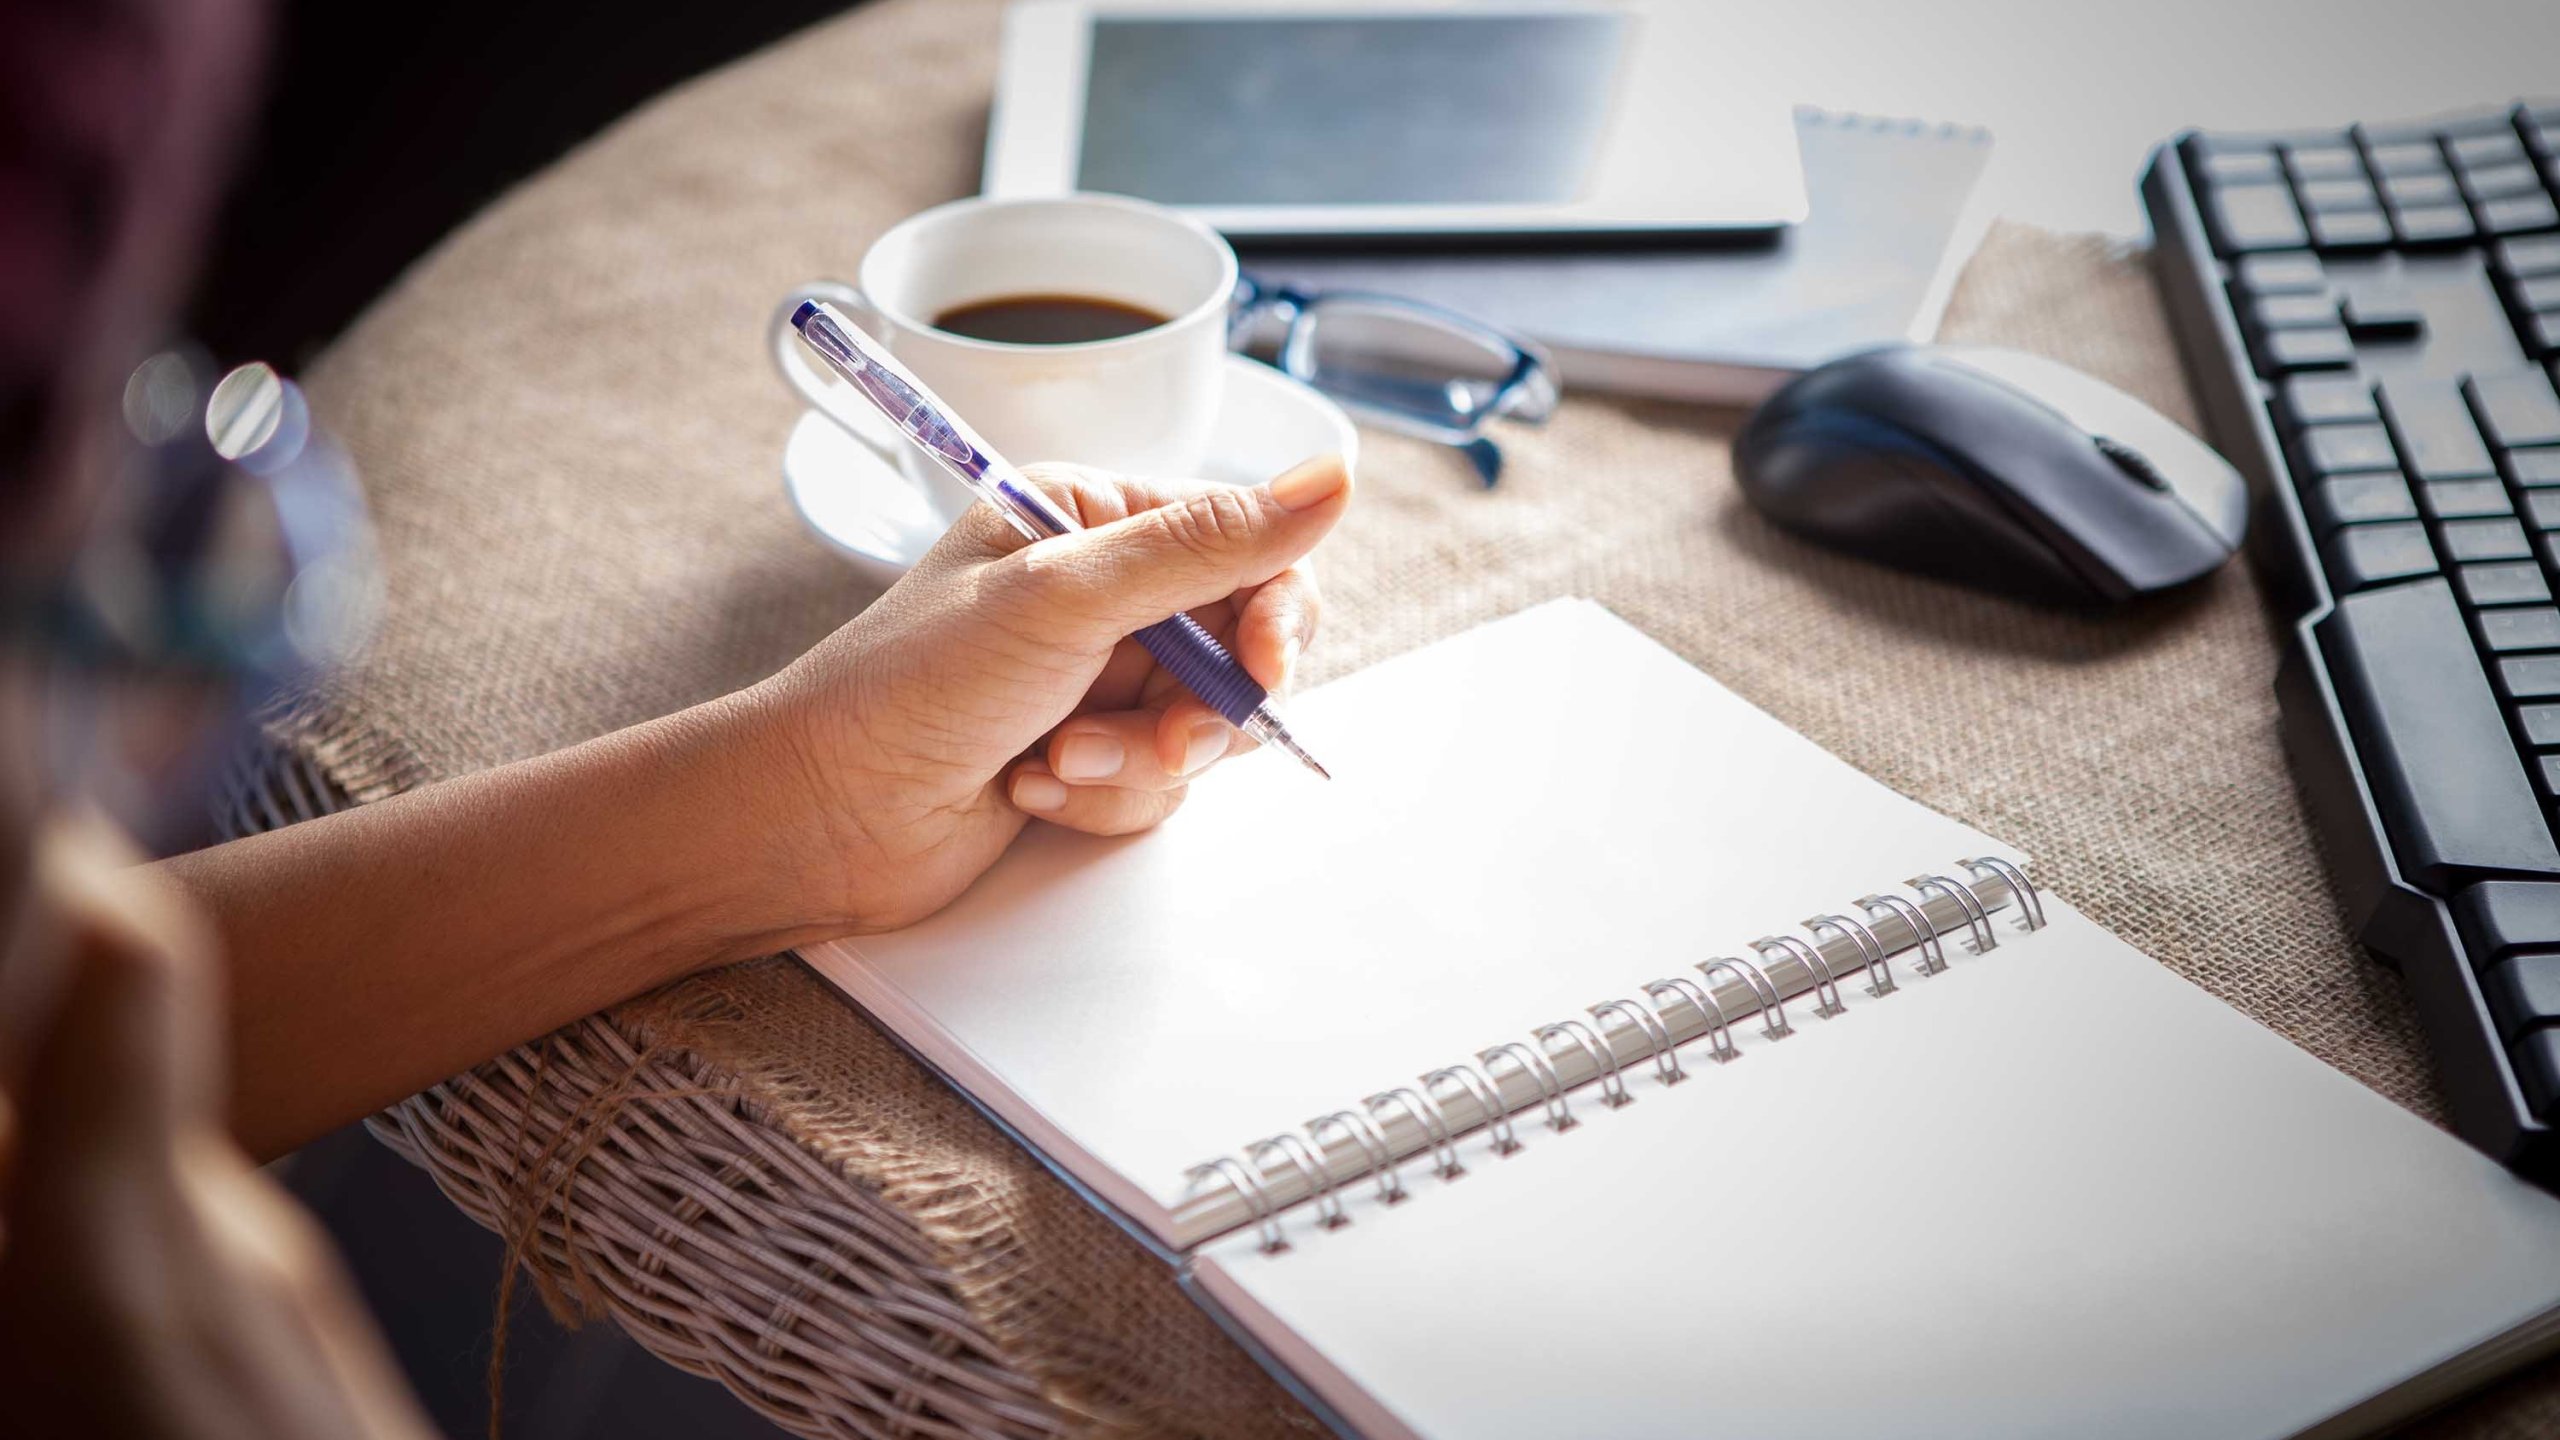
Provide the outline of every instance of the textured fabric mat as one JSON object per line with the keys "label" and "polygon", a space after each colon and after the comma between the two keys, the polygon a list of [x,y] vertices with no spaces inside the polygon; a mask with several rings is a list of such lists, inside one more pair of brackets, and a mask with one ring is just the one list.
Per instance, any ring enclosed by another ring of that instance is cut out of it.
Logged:
{"label": "textured fabric mat", "polygon": [[[866,239],[906,213],[973,188],[992,74],[993,0],[889,0],[670,93],[495,204],[412,269],[311,375],[314,403],[359,457],[379,518],[392,605],[373,653],[279,724],[279,732],[358,801],[553,748],[762,678],[872,597],[797,521],[780,490],[777,457],[797,407],[769,371],[761,334],[771,303],[800,279],[848,275]],[[1370,433],[1357,506],[1321,557],[1330,606],[1309,675],[1317,681],[1555,595],[1592,595],[1813,739],[1914,797],[2027,848],[2056,889],[2141,948],[2339,1068],[2432,1120],[2441,1111],[2400,984],[2352,949],[2285,770],[2270,687],[2277,647],[2251,574],[2235,566],[2191,594],[2103,620],[2058,616],[1824,555],[1777,534],[1738,499],[1726,462],[1734,412],[1575,396],[1545,430],[1504,433],[1512,465],[1489,495],[1445,452]],[[781,958],[720,972],[624,1007],[592,1033],[652,1053],[860,1204],[912,1227],[911,1262],[871,1305],[940,1304],[1068,1424],[1245,1435],[1306,1432],[1314,1424],[1177,1293],[1166,1269],[1071,1195],[796,963]],[[2016,345],[2080,365],[2192,423],[2194,416],[2141,255],[2005,227],[1994,229],[1955,297],[1946,336]],[[827,1359],[789,1341],[801,1292],[725,1295],[716,1265],[685,1292],[751,1337],[709,1367],[740,1390],[835,1383]],[[461,1096],[540,1075],[520,1054],[415,1102],[400,1123],[407,1147],[480,1214],[509,1171],[465,1136]],[[2560,1370],[2545,1366],[2430,1422],[2440,1435],[2519,1436],[2560,1432]],[[624,1224],[680,1248],[666,1217],[609,1214],[615,1189],[579,1174],[546,1192],[548,1234]],[[767,1257],[798,1286],[842,1285],[803,1260],[783,1221]],[[601,1308],[642,1330],[688,1323],[591,1283]],[[655,1121],[675,1184],[728,1185]],[[919,1428],[938,1433],[930,1382],[913,1402]],[[575,1269],[558,1247],[536,1247],[535,1264]]]}

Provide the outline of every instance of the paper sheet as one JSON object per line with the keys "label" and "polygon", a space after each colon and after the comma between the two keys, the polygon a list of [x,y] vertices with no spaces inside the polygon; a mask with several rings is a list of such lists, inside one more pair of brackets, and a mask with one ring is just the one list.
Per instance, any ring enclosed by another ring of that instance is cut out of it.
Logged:
{"label": "paper sheet", "polygon": [[1308,693],[1289,706],[1291,726],[1338,778],[1321,783],[1278,756],[1256,755],[1221,768],[1155,833],[1104,841],[1036,825],[980,883],[944,912],[904,932],[823,947],[807,958],[1053,1160],[1168,1243],[1187,1168],[1496,1044],[1727,952],[1962,857],[2011,851],[1886,789],[1738,698],[1595,604],[1564,600],[1499,621]]}
{"label": "paper sheet", "polygon": [[[2241,1016],[2049,898],[2050,925],[1881,1000],[1853,995],[1850,1012],[1671,1089],[1640,1081],[1626,1110],[1577,1107],[1586,1123],[1561,1135],[1523,1124],[1524,1150],[1505,1160],[1469,1145],[1470,1175],[1442,1183],[1409,1166],[1413,1197],[1389,1211],[1355,1198],[1349,1227],[1321,1232],[1291,1216],[1288,1253],[1262,1255],[1249,1232],[1218,1242],[1197,1263],[1199,1284],[1370,1436],[1857,1437],[2279,1437],[2303,1432],[2548,1311],[2560,1297],[2560,1203]],[[2367,1429],[2413,1396],[2402,1395],[2344,1428]]]}

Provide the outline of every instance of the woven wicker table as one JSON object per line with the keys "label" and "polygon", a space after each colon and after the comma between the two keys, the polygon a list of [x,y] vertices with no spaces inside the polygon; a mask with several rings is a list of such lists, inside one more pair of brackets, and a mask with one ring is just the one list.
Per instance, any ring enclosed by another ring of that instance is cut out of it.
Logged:
{"label": "woven wicker table", "polygon": [[[771,301],[798,280],[847,271],[867,238],[906,213],[973,188],[990,87],[997,0],[886,0],[671,93],[508,195],[421,262],[312,371],[313,403],[358,456],[378,519],[391,601],[374,651],[273,723],[281,760],[238,785],[236,824],[261,827],[554,748],[760,679],[873,598],[790,514],[776,467],[795,408],[767,372],[760,333]],[[1309,668],[1321,679],[1560,593],[1594,596],[1821,744],[1927,803],[2025,846],[2060,890],[2110,928],[2331,1063],[2432,1119],[2439,1106],[2398,982],[2353,952],[2287,778],[2269,690],[2276,649],[2251,576],[2235,568],[2192,594],[2106,621],[2051,615],[1810,552],[1770,530],[1735,497],[1726,461],[1735,413],[1575,397],[1544,431],[1513,435],[1502,489],[1477,492],[1454,457],[1387,436],[1368,436],[1360,503],[1327,547],[1328,631]],[[519,1244],[528,1273],[563,1313],[609,1317],[670,1363],[716,1378],[784,1427],[806,1435],[1313,1434],[1316,1423],[1181,1296],[1168,1269],[1081,1202],[794,961],[783,956],[700,977],[542,1038],[393,1108],[374,1127],[474,1218]],[[2108,246],[1997,228],[1961,285],[1946,331],[2051,353],[2191,416],[2143,259]],[[2560,1372],[2545,1366],[2431,1422],[2445,1436],[2560,1433]],[[608,355],[560,340],[608,314],[627,335]]]}

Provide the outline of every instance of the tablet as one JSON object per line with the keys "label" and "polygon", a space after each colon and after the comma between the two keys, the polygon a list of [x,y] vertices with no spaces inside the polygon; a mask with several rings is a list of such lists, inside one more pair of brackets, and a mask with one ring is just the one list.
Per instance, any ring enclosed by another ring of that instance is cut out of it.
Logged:
{"label": "tablet", "polygon": [[1238,239],[1325,236],[1641,234],[1767,230],[1804,218],[1805,194],[1787,99],[1753,89],[1748,65],[1685,43],[1646,43],[1649,18],[1633,6],[1594,4],[1334,4],[1160,0],[1019,0],[1007,12],[983,192],[1002,198],[1104,190],[1181,207]]}

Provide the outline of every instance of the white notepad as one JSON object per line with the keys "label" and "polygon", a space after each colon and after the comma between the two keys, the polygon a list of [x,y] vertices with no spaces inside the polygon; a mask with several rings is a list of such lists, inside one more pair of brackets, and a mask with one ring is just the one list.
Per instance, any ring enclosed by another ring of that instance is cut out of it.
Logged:
{"label": "white notepad", "polygon": [[1190,1277],[1196,1294],[1342,1427],[1368,1435],[2283,1435],[2372,1429],[2560,1341],[2560,1204],[2229,1010],[2026,883],[2023,855],[1869,781],[1588,602],[1555,602],[1306,694],[1291,719],[1342,777],[1329,787],[1265,756],[1232,763],[1156,833],[1105,841],[1038,827],[952,908],[907,931],[817,948],[808,960]]}

